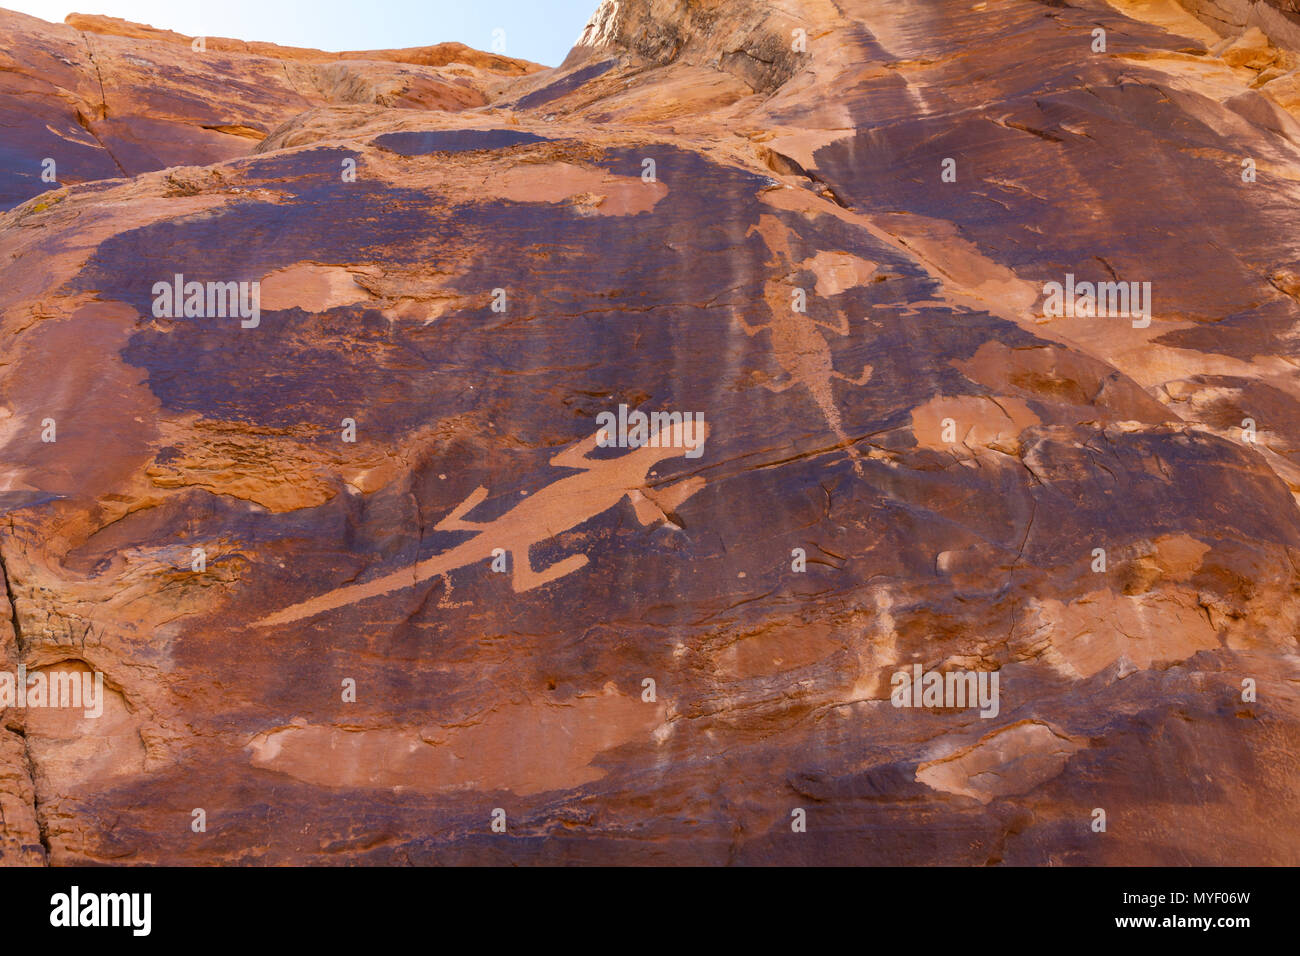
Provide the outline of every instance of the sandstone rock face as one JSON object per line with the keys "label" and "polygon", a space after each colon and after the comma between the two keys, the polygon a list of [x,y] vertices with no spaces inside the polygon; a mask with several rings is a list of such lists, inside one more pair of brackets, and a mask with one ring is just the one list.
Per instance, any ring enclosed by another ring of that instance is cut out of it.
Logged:
{"label": "sandstone rock face", "polygon": [[409,50],[331,53],[215,38],[192,38],[108,18],[73,15],[66,25],[54,25],[10,11],[0,11],[0,31],[8,40],[0,49],[0,125],[6,129],[0,152],[0,206],[7,208],[46,189],[42,160],[54,159],[55,181],[65,185],[132,175],[176,165],[204,165],[246,155],[278,125],[314,106],[334,104],[455,111],[487,104],[494,83],[541,69],[536,65],[475,51],[456,43]]}
{"label": "sandstone rock face", "polygon": [[[72,707],[9,706],[0,717],[0,862],[19,863],[433,863],[1294,864],[1299,862],[1300,628],[1300,249],[1295,42],[1264,20],[1209,23],[1194,3],[623,0],[601,4],[572,54],[554,71],[446,46],[345,56],[189,38],[89,17],[58,26],[3,13],[0,283],[2,669],[54,682],[103,675],[97,716]],[[673,413],[644,447],[605,447],[634,411]],[[1092,309],[1059,289],[1111,283],[1112,301]]]}

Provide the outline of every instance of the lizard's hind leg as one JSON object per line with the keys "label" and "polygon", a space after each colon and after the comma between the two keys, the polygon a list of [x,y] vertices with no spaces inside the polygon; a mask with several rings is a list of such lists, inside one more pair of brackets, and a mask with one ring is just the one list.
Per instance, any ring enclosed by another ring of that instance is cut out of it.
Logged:
{"label": "lizard's hind leg", "polygon": [[574,555],[559,561],[542,571],[537,571],[532,568],[530,559],[526,550],[522,554],[515,552],[513,587],[516,592],[527,591],[582,568],[589,562],[585,554]]}
{"label": "lizard's hind leg", "polygon": [[488,488],[480,486],[468,496],[465,500],[434,526],[435,530],[442,531],[460,531],[479,530],[484,526],[480,523],[465,521],[464,516],[485,500],[488,494]]}
{"label": "lizard's hind leg", "polygon": [[832,376],[839,380],[852,385],[861,386],[867,384],[871,379],[873,372],[873,367],[869,364],[863,366],[862,370],[859,376],[854,378],[838,371],[832,372]]}

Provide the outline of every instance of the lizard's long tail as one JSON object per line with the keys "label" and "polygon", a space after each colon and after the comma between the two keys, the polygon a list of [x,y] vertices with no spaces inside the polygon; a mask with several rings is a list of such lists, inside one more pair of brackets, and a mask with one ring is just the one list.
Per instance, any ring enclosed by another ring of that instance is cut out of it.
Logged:
{"label": "lizard's long tail", "polygon": [[345,586],[291,606],[253,622],[253,627],[270,627],[293,622],[408,587],[468,563],[460,560],[462,553],[460,546],[440,555],[435,555],[413,565],[363,583]]}

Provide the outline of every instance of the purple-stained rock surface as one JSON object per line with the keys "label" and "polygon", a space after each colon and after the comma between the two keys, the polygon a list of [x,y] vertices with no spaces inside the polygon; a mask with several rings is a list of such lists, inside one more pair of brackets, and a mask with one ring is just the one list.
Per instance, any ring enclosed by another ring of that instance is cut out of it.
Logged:
{"label": "purple-stained rock surface", "polygon": [[98,710],[5,701],[1,675],[0,863],[1294,864],[1300,861],[1300,603],[1300,245],[1300,22],[1287,3],[1242,4],[1229,23],[1199,2],[629,0],[602,3],[566,62],[554,70],[450,45],[343,55],[187,37],[91,16],[58,25],[0,12],[0,270],[2,668],[84,688],[103,675]]}

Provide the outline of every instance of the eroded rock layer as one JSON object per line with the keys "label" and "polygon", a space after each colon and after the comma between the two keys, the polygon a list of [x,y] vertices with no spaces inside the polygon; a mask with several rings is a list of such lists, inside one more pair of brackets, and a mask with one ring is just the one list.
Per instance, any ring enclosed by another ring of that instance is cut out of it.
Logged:
{"label": "eroded rock layer", "polygon": [[[1102,0],[919,3],[894,0],[630,0],[601,5],[564,65],[553,70],[448,47],[346,56],[192,38],[86,17],[59,27],[4,13],[0,244],[0,440],[3,444],[0,641],[9,672],[103,676],[102,711],[12,705],[0,717],[0,861],[7,863],[537,863],[1294,864],[1300,861],[1300,670],[1297,666],[1300,446],[1298,51],[1286,3],[1212,17],[1208,4]],[[899,674],[997,676],[996,706],[897,706]],[[1051,306],[1050,283],[1134,283],[1131,314]],[[622,408],[685,415],[648,448],[601,448]]]}

